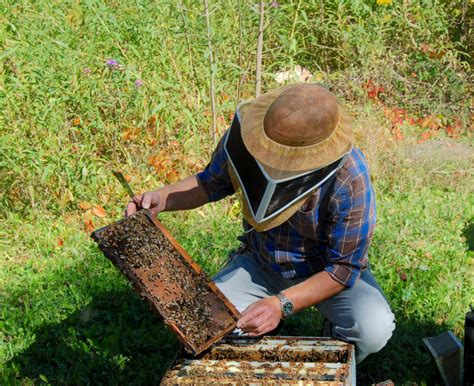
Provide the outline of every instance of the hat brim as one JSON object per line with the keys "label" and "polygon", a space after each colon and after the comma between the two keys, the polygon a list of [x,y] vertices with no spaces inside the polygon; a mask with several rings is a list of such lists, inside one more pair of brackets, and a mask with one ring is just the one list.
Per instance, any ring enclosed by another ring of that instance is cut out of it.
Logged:
{"label": "hat brim", "polygon": [[299,147],[286,146],[274,141],[266,135],[263,124],[265,115],[269,107],[277,97],[291,86],[285,86],[270,91],[249,102],[242,104],[239,109],[242,139],[247,149],[254,157],[271,171],[290,172],[303,172],[326,166],[334,162],[345,154],[351,149],[353,141],[352,120],[348,113],[339,104],[339,122],[329,137],[318,143],[311,145]]}

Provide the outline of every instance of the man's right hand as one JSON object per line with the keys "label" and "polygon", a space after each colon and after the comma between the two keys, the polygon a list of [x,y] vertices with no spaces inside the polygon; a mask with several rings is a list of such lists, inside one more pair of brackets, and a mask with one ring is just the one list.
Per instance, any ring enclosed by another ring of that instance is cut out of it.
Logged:
{"label": "man's right hand", "polygon": [[160,194],[160,190],[146,192],[138,196],[135,196],[133,200],[129,201],[129,202],[125,211],[125,216],[129,216],[136,212],[137,210],[142,209],[150,209],[153,215],[155,216],[164,209],[165,204],[163,199]]}
{"label": "man's right hand", "polygon": [[177,182],[170,185],[164,186],[154,191],[147,192],[135,197],[129,202],[125,211],[125,216],[129,216],[141,209],[149,209],[154,216],[163,211],[169,211],[193,209],[203,205],[209,202],[209,198],[205,190],[196,176],[190,176],[183,180]]}

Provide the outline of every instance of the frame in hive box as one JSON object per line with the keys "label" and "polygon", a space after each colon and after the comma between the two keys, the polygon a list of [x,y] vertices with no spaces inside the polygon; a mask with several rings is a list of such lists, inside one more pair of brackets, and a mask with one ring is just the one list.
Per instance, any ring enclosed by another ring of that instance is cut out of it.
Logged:
{"label": "frame in hive box", "polygon": [[215,344],[205,353],[198,358],[192,358],[181,355],[170,368],[162,379],[161,385],[183,385],[187,384],[200,385],[214,384],[243,385],[355,385],[356,381],[355,356],[353,345],[341,341],[328,338],[302,337],[268,336],[261,338],[235,337],[227,337]]}

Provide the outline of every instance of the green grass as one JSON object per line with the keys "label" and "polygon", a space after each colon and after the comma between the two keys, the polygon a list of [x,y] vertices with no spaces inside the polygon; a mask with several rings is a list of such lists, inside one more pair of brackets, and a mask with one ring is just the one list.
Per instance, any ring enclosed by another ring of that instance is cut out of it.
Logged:
{"label": "green grass", "polygon": [[[157,383],[179,347],[176,337],[163,326],[115,268],[102,256],[84,228],[87,221],[97,228],[120,218],[127,198],[109,170],[118,166],[132,176],[131,184],[137,191],[151,189],[204,168],[212,149],[206,30],[200,2],[178,1],[86,2],[41,0],[36,2],[0,0],[0,333],[0,384],[129,384]],[[264,88],[275,87],[273,73],[301,63],[345,100],[356,119],[357,142],[369,159],[378,201],[378,225],[369,254],[372,268],[397,316],[397,331],[387,347],[358,367],[359,381],[364,385],[390,378],[400,384],[432,384],[437,375],[420,339],[452,329],[461,338],[464,314],[473,298],[474,203],[469,101],[468,65],[463,60],[462,1],[395,2],[389,7],[378,6],[375,1],[282,1],[279,7],[268,8],[264,58]],[[241,2],[240,20],[235,1],[212,3],[213,45],[217,55],[218,134],[224,132],[239,96],[249,98],[253,94],[257,17],[249,1]],[[160,219],[209,274],[215,273],[238,244],[240,217],[237,204],[231,199],[187,213],[165,213]],[[422,131],[461,147],[462,157],[452,161],[449,145],[431,159],[410,161],[410,152],[418,149]],[[405,140],[395,142],[393,122],[383,112],[397,107],[422,120],[431,113],[440,124],[431,130],[420,123],[400,125]],[[311,309],[286,322],[283,333],[302,335],[319,335],[322,319]],[[377,99],[368,97],[366,85],[369,78],[386,89]],[[85,202],[105,207],[106,218],[95,217],[90,209],[80,209]],[[108,68],[105,61],[113,57],[121,68]],[[454,124],[455,134],[444,129]],[[141,79],[144,86],[136,87],[135,80]]]}

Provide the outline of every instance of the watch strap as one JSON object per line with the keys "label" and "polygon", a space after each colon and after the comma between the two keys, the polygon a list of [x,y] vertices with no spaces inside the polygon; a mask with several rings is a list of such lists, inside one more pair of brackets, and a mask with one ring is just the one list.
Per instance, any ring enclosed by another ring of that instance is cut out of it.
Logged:
{"label": "watch strap", "polygon": [[280,302],[281,309],[283,317],[284,318],[285,318],[293,314],[294,306],[292,301],[288,298],[281,292],[276,295]]}

